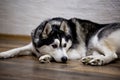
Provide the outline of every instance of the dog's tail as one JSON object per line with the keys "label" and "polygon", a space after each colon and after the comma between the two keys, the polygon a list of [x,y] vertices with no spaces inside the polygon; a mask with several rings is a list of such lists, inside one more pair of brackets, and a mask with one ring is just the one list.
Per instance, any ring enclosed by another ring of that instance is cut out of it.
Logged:
{"label": "dog's tail", "polygon": [[27,45],[22,47],[12,49],[4,52],[0,52],[0,58],[8,58],[21,55],[31,55],[33,51],[33,44],[31,43]]}

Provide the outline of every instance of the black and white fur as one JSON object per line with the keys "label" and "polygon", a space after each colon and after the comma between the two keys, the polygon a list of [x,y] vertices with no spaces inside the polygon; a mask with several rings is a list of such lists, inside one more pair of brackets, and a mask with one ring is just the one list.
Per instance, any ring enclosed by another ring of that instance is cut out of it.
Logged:
{"label": "black and white fur", "polygon": [[63,18],[53,18],[42,22],[36,29],[32,31],[31,35],[32,39],[32,42],[26,46],[18,48],[13,49],[8,51],[2,52],[0,54],[0,58],[6,58],[13,57],[19,55],[31,55],[33,52],[38,57],[40,62],[45,62],[43,63],[49,62],[53,59],[57,62],[67,62],[67,60],[80,59],[84,64],[97,65],[103,65],[109,63],[119,57],[117,55],[116,53],[119,53],[120,45],[119,43],[120,39],[120,23],[102,24],[95,23],[87,20],[77,19],[79,18],[73,18],[68,20]]}

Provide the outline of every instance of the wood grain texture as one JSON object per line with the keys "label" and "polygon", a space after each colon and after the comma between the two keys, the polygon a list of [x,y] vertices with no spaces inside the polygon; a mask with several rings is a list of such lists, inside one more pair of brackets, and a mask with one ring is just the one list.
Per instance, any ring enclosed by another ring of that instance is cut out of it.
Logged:
{"label": "wood grain texture", "polygon": [[[67,64],[59,63],[55,63],[55,62],[47,64],[43,64],[39,63],[38,58],[37,58],[34,56],[21,56],[19,57],[12,58],[6,59],[0,59],[0,80],[120,80],[120,58],[113,62],[107,65],[101,66],[94,66],[84,65],[78,60],[72,61],[68,61]],[[14,48],[18,47],[23,46],[29,43],[27,40],[18,38],[13,40],[12,37],[1,37],[0,35],[0,52],[3,51],[5,51]]]}

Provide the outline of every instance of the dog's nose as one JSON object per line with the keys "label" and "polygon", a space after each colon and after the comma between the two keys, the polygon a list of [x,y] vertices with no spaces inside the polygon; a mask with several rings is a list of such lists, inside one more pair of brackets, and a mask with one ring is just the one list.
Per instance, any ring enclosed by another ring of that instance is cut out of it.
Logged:
{"label": "dog's nose", "polygon": [[63,63],[66,63],[67,59],[66,55],[65,57],[64,55],[61,59]]}

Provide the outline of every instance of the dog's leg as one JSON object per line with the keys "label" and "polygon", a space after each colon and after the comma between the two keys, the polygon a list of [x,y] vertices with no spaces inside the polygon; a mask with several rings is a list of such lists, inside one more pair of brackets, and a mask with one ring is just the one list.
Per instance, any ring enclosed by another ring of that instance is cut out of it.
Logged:
{"label": "dog's leg", "polygon": [[[98,58],[100,58],[102,55],[98,52],[97,51],[89,50],[87,51],[87,56],[86,57],[84,57],[81,59],[82,63],[84,63],[84,64],[90,64],[90,65],[102,65],[103,61],[102,60],[99,63],[97,61],[99,61]],[[95,58],[96,59],[95,62],[91,62]],[[94,58],[93,57],[94,57]],[[95,57],[96,57],[96,58]]]}
{"label": "dog's leg", "polygon": [[89,56],[87,56],[83,58],[82,57],[82,62],[87,64],[94,65],[103,65],[109,63],[119,57],[117,55],[116,53],[118,50],[120,46],[119,42],[120,40],[120,36],[119,38],[120,34],[119,36],[120,32],[120,30],[116,30],[118,31],[115,31],[107,36],[104,37],[99,39],[97,35],[97,34],[93,37],[91,39],[89,43],[88,48],[90,48],[96,51],[98,51],[96,52],[102,55],[93,55],[93,54]]}
{"label": "dog's leg", "polygon": [[32,53],[33,47],[32,43],[29,44],[23,47],[12,49],[4,52],[0,52],[0,58],[7,58],[16,56],[21,55],[31,55]]}
{"label": "dog's leg", "polygon": [[52,56],[48,55],[44,55],[40,57],[39,60],[41,63],[50,63],[52,59]]}
{"label": "dog's leg", "polygon": [[[114,52],[117,51],[113,48],[110,48],[114,46],[110,44],[109,43],[109,47],[107,43],[107,46],[106,43],[101,43],[103,44],[98,43],[96,47],[95,45],[95,50],[97,51],[93,51],[93,54],[89,56],[83,57],[82,60],[83,63],[93,65],[103,65],[109,63],[114,60],[118,57],[116,53]],[[97,55],[95,55],[96,53]],[[98,55],[98,54],[99,54],[100,55]]]}
{"label": "dog's leg", "polygon": [[[110,51],[111,50],[102,51],[104,52],[104,55],[93,55],[87,56],[82,58],[82,62],[85,64],[96,65],[103,65],[109,63],[117,58],[117,54]],[[104,48],[103,50],[105,50]]]}

